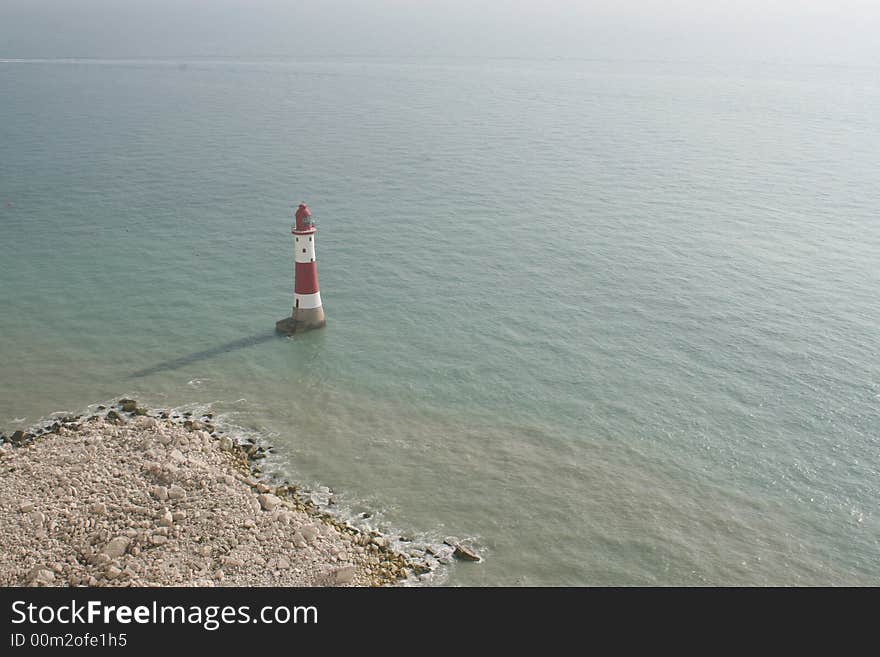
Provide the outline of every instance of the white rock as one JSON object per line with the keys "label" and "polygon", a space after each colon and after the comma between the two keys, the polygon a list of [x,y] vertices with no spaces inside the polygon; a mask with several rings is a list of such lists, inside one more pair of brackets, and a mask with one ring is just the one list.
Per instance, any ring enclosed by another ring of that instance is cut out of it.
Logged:
{"label": "white rock", "polygon": [[151,491],[151,495],[158,500],[163,501],[167,500],[169,495],[167,487],[161,486],[155,486]]}
{"label": "white rock", "polygon": [[52,583],[55,578],[55,573],[50,569],[39,566],[32,569],[27,575],[26,580],[29,585],[46,585]]}
{"label": "white rock", "polygon": [[130,544],[130,539],[126,536],[119,536],[108,542],[101,551],[104,554],[113,559],[119,558],[124,555]]}
{"label": "white rock", "polygon": [[340,585],[351,583],[354,579],[356,572],[356,568],[353,566],[345,566],[332,571],[333,580],[335,584]]}
{"label": "white rock", "polygon": [[233,446],[233,440],[227,436],[222,436],[219,441],[219,446],[221,450],[228,451],[232,450]]}
{"label": "white rock", "polygon": [[19,507],[19,511],[22,513],[29,513],[33,511],[35,507],[34,503],[30,502],[24,502]]}
{"label": "white rock", "polygon": [[169,456],[170,459],[178,463],[182,463],[186,461],[184,454],[177,449],[173,449]]}
{"label": "white rock", "polygon": [[281,499],[275,495],[270,493],[265,493],[258,496],[258,502],[263,509],[270,512],[276,509],[281,503]]}
{"label": "white rock", "polygon": [[184,499],[187,495],[186,491],[181,487],[175,484],[168,488],[168,498],[173,500],[177,500]]}
{"label": "white rock", "polygon": [[112,562],[111,557],[106,554],[102,552],[93,556],[90,560],[93,564],[100,566],[107,565]]}
{"label": "white rock", "polygon": [[160,515],[158,522],[160,526],[168,527],[172,526],[173,522],[173,517],[170,511],[166,510],[163,514]]}

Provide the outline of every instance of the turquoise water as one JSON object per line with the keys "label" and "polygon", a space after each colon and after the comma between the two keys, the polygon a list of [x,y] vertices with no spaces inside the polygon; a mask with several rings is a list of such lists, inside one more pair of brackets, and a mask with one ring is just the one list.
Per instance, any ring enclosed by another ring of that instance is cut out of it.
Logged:
{"label": "turquoise water", "polygon": [[[471,538],[487,559],[481,564],[453,564],[441,581],[450,584],[606,585],[611,584],[880,584],[880,301],[880,202],[876,168],[880,144],[880,71],[875,69],[581,61],[336,59],[319,61],[0,61],[0,427],[9,430],[126,393],[159,407],[202,403],[283,446],[276,466],[309,485],[330,485],[348,510],[378,509],[373,523],[426,536]],[[292,209],[304,199],[318,218],[317,258],[328,327],[290,339],[271,337],[274,325],[292,306]]]}

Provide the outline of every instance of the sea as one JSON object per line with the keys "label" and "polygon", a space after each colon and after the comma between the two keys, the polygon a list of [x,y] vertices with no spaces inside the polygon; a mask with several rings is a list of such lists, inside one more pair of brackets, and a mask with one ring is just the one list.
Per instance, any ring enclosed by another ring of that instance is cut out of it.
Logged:
{"label": "sea", "polygon": [[[474,546],[483,561],[447,563],[426,586],[880,586],[880,68],[751,62],[340,57],[303,59],[253,58],[1,60],[0,67],[0,429],[5,433],[126,396],[155,408],[199,409],[276,446],[270,470],[310,489],[334,492],[337,512],[386,531],[441,541],[451,537]],[[293,306],[293,211],[305,201],[315,215],[317,262],[327,326],[286,339],[273,330]]]}

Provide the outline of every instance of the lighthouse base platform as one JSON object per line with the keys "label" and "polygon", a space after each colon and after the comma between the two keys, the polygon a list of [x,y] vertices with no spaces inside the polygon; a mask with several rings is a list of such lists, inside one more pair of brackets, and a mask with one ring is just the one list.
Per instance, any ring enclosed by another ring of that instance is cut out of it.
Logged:
{"label": "lighthouse base platform", "polygon": [[293,316],[282,319],[276,322],[276,332],[286,335],[292,335],[295,333],[324,327],[326,323],[324,313],[322,307],[308,309],[295,309]]}

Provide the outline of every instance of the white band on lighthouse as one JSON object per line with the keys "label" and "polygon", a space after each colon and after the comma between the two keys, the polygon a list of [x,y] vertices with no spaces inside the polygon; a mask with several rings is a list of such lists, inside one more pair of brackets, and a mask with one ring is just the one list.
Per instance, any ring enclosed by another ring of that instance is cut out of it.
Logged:
{"label": "white band on lighthouse", "polygon": [[308,309],[318,308],[322,306],[320,291],[312,294],[299,294],[295,293],[295,308]]}
{"label": "white band on lighthouse", "polygon": [[314,235],[297,235],[295,238],[295,262],[300,263],[307,263],[315,261],[315,254]]}

